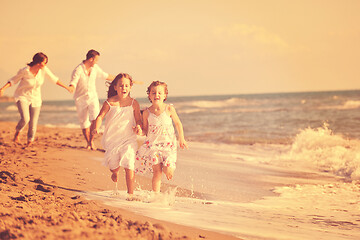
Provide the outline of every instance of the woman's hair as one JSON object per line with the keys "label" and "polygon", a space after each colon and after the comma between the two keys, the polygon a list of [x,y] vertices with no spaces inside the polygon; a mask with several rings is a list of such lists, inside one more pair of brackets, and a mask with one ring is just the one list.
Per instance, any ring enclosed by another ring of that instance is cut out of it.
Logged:
{"label": "woman's hair", "polygon": [[164,89],[166,96],[164,100],[165,101],[166,101],[168,93],[167,84],[164,82],[157,81],[153,81],[149,86],[147,89],[148,99],[149,97],[150,103],[151,101],[151,100],[149,96],[151,91],[151,88],[154,87],[159,86],[163,86],[164,88]]}
{"label": "woman's hair", "polygon": [[88,51],[86,55],[86,60],[91,59],[89,58],[94,58],[96,56],[100,56],[100,53],[97,51],[92,49]]}
{"label": "woman's hair", "polygon": [[122,78],[126,78],[130,80],[130,86],[133,86],[133,82],[132,78],[129,74],[125,73],[119,73],[111,83],[109,86],[108,93],[108,98],[112,97],[116,95],[117,95],[117,93],[115,89],[116,84],[117,86],[118,81],[122,79]]}
{"label": "woman's hair", "polygon": [[27,65],[31,67],[37,64],[42,63],[45,59],[47,64],[48,60],[48,58],[44,53],[40,52],[39,52],[37,53],[33,56],[33,58],[32,62],[28,63]]}

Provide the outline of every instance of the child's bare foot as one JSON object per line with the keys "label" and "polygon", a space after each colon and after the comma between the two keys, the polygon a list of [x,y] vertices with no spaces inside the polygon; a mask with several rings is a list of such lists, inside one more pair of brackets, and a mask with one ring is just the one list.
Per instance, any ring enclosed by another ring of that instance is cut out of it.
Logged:
{"label": "child's bare foot", "polygon": [[168,180],[171,180],[173,177],[173,173],[167,173],[166,176]]}
{"label": "child's bare foot", "polygon": [[94,151],[98,150],[97,149],[94,143],[92,141],[90,144],[90,149]]}
{"label": "child's bare foot", "polygon": [[117,182],[118,178],[118,172],[112,172],[111,178],[113,182]]}

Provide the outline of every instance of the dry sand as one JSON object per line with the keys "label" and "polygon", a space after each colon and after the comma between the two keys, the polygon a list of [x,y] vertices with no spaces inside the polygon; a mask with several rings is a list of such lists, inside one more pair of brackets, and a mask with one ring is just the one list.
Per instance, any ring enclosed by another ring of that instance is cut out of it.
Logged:
{"label": "dry sand", "polygon": [[[105,205],[100,202],[87,200],[81,195],[85,191],[101,191],[114,189],[114,185],[110,179],[109,170],[93,158],[101,159],[104,153],[100,150],[96,151],[86,150],[82,134],[80,129],[71,129],[49,128],[42,126],[38,127],[37,139],[32,146],[27,148],[23,145],[16,145],[12,141],[16,123],[0,122],[0,239],[138,239],[238,239],[234,237],[169,223],[134,214],[125,209],[113,208]],[[119,177],[119,190],[126,190],[123,173]],[[137,182],[145,185],[148,180],[137,176]],[[25,130],[20,137],[25,144]],[[183,190],[179,194],[188,195],[187,191]],[[100,136],[95,139],[99,147]]]}

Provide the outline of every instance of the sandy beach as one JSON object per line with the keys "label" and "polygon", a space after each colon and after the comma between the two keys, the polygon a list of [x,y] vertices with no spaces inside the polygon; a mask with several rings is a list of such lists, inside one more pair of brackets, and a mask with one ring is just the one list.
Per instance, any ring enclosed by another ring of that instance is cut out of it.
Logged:
{"label": "sandy beach", "polygon": [[[15,145],[12,140],[16,122],[1,122],[0,127],[0,239],[215,239],[231,240],[236,239],[292,239],[296,240],[309,239],[360,239],[359,210],[360,186],[357,180],[334,175],[334,167],[320,172],[318,165],[308,163],[309,154],[330,160],[333,154],[345,153],[342,162],[355,163],[352,159],[359,152],[360,144],[357,140],[349,141],[319,130],[305,131],[300,139],[289,152],[291,146],[263,145],[236,145],[190,142],[190,150],[179,151],[177,167],[173,181],[163,181],[162,188],[163,196],[173,201],[170,205],[139,201],[125,201],[126,189],[123,172],[120,173],[118,188],[120,195],[113,196],[115,185],[110,178],[110,171],[100,163],[104,153],[101,149],[101,134],[95,138],[98,151],[86,150],[82,134],[79,129],[39,126],[36,140],[33,146],[26,148],[22,145]],[[140,188],[134,194],[148,193],[151,189],[149,176],[136,175],[136,181]],[[337,142],[336,153],[331,145],[324,145],[324,138]],[[25,143],[25,133],[21,133],[21,140]],[[305,150],[299,146],[300,142],[308,147]],[[173,194],[166,195],[167,190]]]}
{"label": "sandy beach", "polygon": [[[27,148],[23,145],[15,145],[12,140],[16,123],[8,122],[0,122],[0,154],[1,158],[0,167],[0,239],[139,239],[239,239],[231,236],[162,221],[135,214],[127,210],[108,206],[99,201],[85,200],[83,193],[89,191],[102,191],[114,189],[114,185],[111,181],[108,169],[101,165],[101,161],[91,160],[95,158],[101,159],[103,155],[101,149],[97,151],[85,150],[83,137],[79,129],[48,128],[43,126],[38,127],[37,139],[33,146]],[[126,190],[122,173],[119,177],[119,190]],[[137,176],[137,182],[141,183],[147,181]],[[97,146],[101,147],[99,135],[96,139]],[[180,189],[179,193],[185,196],[189,193]],[[25,133],[21,133],[21,140],[25,143]]]}

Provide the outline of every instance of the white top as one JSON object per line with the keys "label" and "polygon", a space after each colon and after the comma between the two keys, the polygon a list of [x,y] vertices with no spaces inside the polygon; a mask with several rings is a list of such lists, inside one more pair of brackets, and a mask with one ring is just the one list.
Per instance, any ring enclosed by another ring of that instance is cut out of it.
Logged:
{"label": "white top", "polygon": [[49,78],[49,79],[55,83],[60,79],[54,75],[47,66],[39,70],[36,76],[32,75],[34,74],[30,72],[30,68],[31,67],[27,66],[19,70],[17,74],[9,80],[12,86],[20,82],[16,90],[15,89],[14,97],[16,102],[20,100],[26,101],[32,104],[32,107],[40,107],[42,103],[41,94],[41,86],[43,85],[45,76],[46,74]]}
{"label": "white top", "polygon": [[75,88],[74,99],[76,100],[80,98],[81,97],[87,96],[91,99],[95,97],[98,98],[97,95],[96,86],[95,82],[97,78],[101,78],[106,79],[108,78],[109,74],[105,72],[96,64],[88,71],[87,71],[85,66],[83,62],[74,69],[70,83],[71,86],[72,84]]}

